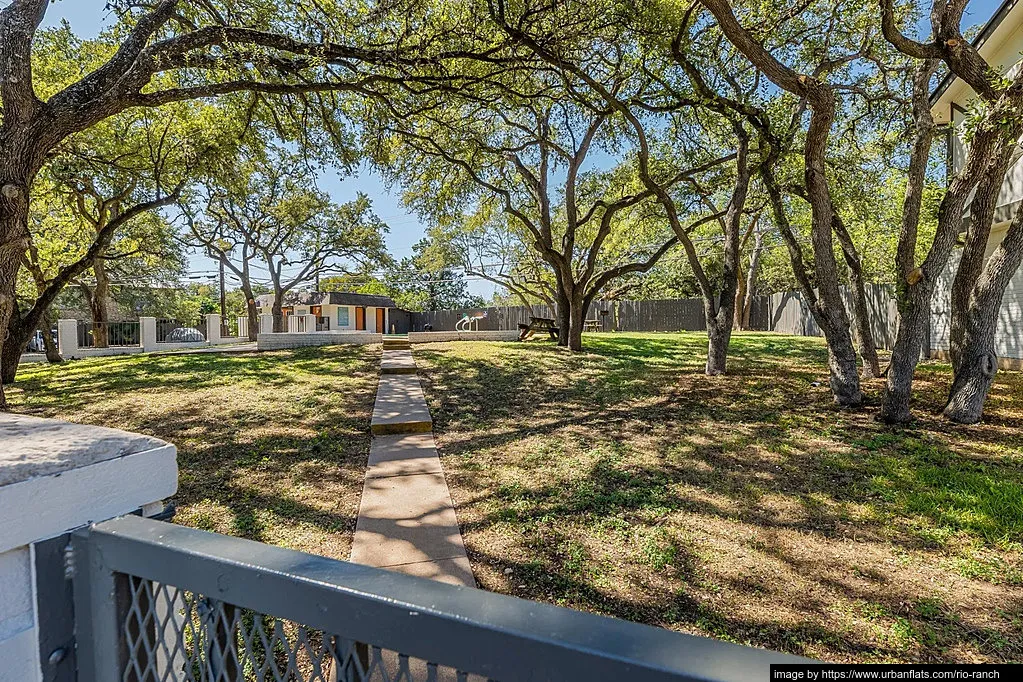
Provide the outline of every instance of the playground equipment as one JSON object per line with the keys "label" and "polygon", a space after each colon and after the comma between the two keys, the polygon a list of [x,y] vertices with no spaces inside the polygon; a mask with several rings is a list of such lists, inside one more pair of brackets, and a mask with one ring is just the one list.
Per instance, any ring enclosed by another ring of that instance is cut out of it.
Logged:
{"label": "playground equipment", "polygon": [[463,316],[455,325],[456,331],[478,331],[478,324],[480,320],[487,318],[487,313],[485,311],[477,315],[471,316],[465,313]]}

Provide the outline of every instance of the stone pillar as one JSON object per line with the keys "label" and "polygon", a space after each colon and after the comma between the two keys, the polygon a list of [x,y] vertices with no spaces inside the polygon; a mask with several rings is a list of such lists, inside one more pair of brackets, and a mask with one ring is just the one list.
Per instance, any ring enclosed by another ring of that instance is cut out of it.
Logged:
{"label": "stone pillar", "polygon": [[308,314],[304,316],[305,320],[305,332],[310,333],[316,331],[316,316],[312,314]]}
{"label": "stone pillar", "polygon": [[157,340],[156,317],[140,317],[140,338],[142,347],[144,352],[151,352],[157,350]]}
{"label": "stone pillar", "polygon": [[57,323],[58,348],[62,357],[67,360],[74,359],[80,357],[77,353],[78,348],[77,335],[78,324],[77,320],[65,319],[60,319]]}
{"label": "stone pillar", "polygon": [[272,314],[261,314],[259,317],[259,327],[258,334],[273,333],[273,318]]}
{"label": "stone pillar", "polygon": [[221,318],[220,314],[215,313],[205,314],[206,326],[206,338],[208,343],[213,344],[218,344],[221,340]]}
{"label": "stone pillar", "polygon": [[238,333],[238,339],[247,339],[248,335],[248,316],[237,317]]}
{"label": "stone pillar", "polygon": [[177,487],[176,447],[151,437],[115,430],[5,413],[0,418],[0,523],[0,681],[39,682],[44,679],[75,679],[75,672],[65,668],[74,664],[73,645],[65,571],[67,532],[81,526],[138,511],[150,516],[163,508],[162,500],[174,494]]}

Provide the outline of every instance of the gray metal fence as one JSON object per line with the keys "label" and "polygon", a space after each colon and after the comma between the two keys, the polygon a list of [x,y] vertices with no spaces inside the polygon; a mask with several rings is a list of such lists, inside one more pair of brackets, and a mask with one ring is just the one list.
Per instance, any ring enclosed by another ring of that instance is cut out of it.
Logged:
{"label": "gray metal fence", "polygon": [[[703,299],[667,299],[669,300],[601,301],[593,303],[587,313],[586,319],[599,322],[599,331],[669,332],[678,331],[706,331],[706,321]],[[536,305],[531,309],[525,306],[508,306],[409,313],[410,330],[421,331],[429,324],[436,331],[451,331],[463,316],[486,315],[478,324],[479,330],[515,330],[518,324],[528,323],[531,316],[554,318],[555,308],[545,305]],[[754,297],[751,308],[749,329],[808,336],[822,336],[801,293],[797,291]],[[867,299],[875,341],[880,348],[891,348],[894,342],[898,317],[891,285],[867,285]],[[848,287],[841,287],[847,310],[852,311],[852,296]]]}
{"label": "gray metal fence", "polygon": [[78,680],[123,681],[177,680],[210,682],[312,680],[327,682],[470,680],[645,680],[654,681],[767,679],[770,664],[806,662],[798,658],[376,569],[129,515],[76,532],[73,545]]}

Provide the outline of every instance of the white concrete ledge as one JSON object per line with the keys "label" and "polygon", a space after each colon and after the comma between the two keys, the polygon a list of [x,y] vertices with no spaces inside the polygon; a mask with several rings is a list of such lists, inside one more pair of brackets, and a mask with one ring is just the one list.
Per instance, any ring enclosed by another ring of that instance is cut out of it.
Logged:
{"label": "white concrete ledge", "polygon": [[105,520],[173,495],[177,488],[176,447],[155,438],[108,428],[88,426],[13,414],[0,414],[0,520],[0,552],[54,536],[93,521]]}
{"label": "white concrete ledge", "polygon": [[0,682],[41,682],[58,672],[50,669],[44,679],[41,663],[40,602],[35,576],[36,544],[85,525],[127,514],[141,508],[146,514],[163,506],[159,502],[177,491],[176,448],[172,445],[154,438],[113,429],[83,425],[0,412]]}
{"label": "white concrete ledge", "polygon": [[240,339],[236,337],[221,337],[214,340],[185,342],[156,342],[151,346],[146,348],[146,352],[159,352],[164,351],[186,349],[235,344],[245,342],[245,339]]}
{"label": "white concrete ledge", "polygon": [[423,343],[457,341],[517,341],[520,333],[516,330],[484,330],[482,331],[443,331],[421,332],[408,332],[408,339],[410,343]]}
{"label": "white concrete ledge", "polygon": [[382,334],[367,332],[353,332],[326,331],[322,332],[292,333],[260,333],[257,337],[257,350],[278,350],[312,346],[339,345],[351,344],[362,345],[378,343],[382,343]]}

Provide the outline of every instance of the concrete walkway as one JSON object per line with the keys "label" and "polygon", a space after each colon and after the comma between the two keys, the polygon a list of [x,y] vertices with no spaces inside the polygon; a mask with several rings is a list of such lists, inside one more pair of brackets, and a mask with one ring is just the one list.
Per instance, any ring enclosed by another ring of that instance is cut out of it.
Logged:
{"label": "concrete walkway", "polygon": [[407,348],[389,348],[385,341],[382,370],[371,426],[373,437],[350,561],[454,584],[476,587],[469,564],[432,432],[432,423],[419,380],[414,373],[415,365]]}

